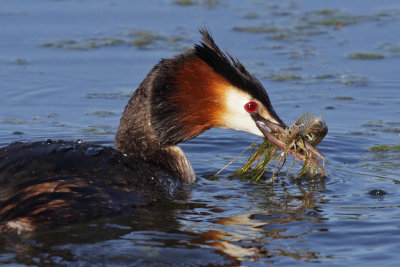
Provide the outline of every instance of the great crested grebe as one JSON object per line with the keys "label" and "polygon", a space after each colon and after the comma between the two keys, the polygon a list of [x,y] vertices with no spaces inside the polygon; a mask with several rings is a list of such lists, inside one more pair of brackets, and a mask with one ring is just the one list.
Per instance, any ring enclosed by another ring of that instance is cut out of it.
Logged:
{"label": "great crested grebe", "polygon": [[221,51],[215,43],[207,30],[201,29],[203,41],[193,49],[169,59],[163,59],[152,69],[131,97],[123,113],[115,141],[116,149],[77,142],[51,141],[27,143],[16,142],[0,149],[0,230],[31,231],[90,218],[127,211],[159,200],[171,198],[178,189],[195,181],[195,174],[189,161],[177,144],[193,138],[211,128],[215,127],[239,130],[266,137],[276,144],[270,129],[282,129],[286,127],[274,110],[267,94],[260,82],[246,71],[245,67],[235,58]]}

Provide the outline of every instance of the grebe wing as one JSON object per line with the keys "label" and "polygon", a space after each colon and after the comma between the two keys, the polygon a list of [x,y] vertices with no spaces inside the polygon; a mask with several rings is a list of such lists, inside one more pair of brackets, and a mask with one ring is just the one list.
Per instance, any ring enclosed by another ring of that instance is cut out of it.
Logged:
{"label": "grebe wing", "polygon": [[13,143],[0,149],[0,222],[23,222],[35,229],[49,225],[57,225],[97,216],[117,213],[131,210],[137,206],[148,205],[160,199],[169,199],[180,187],[179,180],[169,175],[150,163],[141,161],[134,161],[112,148],[83,143],[56,141],[49,141],[44,142],[24,143]]}

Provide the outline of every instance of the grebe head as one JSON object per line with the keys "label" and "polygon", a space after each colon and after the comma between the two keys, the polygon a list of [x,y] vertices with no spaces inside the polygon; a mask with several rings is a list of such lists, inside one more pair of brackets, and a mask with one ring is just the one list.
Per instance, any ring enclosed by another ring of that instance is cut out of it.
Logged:
{"label": "grebe head", "polygon": [[260,125],[274,125],[281,128],[286,127],[273,108],[266,91],[258,80],[248,73],[244,66],[234,57],[221,51],[215,43],[208,31],[202,29],[203,42],[192,50],[171,60],[162,60],[166,66],[163,70],[164,74],[160,86],[154,87],[151,105],[151,121],[159,141],[164,145],[171,145],[188,140],[211,128],[215,127],[245,131],[260,136],[265,136],[259,129]]}

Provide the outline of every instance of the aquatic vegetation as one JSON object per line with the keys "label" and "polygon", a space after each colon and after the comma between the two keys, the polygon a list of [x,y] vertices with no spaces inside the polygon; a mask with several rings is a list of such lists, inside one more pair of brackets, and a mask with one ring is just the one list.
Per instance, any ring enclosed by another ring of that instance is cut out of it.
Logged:
{"label": "aquatic vegetation", "polygon": [[352,25],[361,22],[367,18],[365,16],[355,15],[347,13],[339,9],[324,9],[320,10],[317,10],[304,13],[302,17],[301,16],[301,20],[304,26],[309,27],[315,25],[332,27],[340,24],[343,25]]}
{"label": "aquatic vegetation", "polygon": [[45,43],[40,46],[44,47],[57,48],[61,49],[74,50],[85,50],[96,49],[102,47],[113,46],[117,46],[121,45],[125,43],[125,41],[120,39],[108,37],[103,37],[99,38],[87,38],[83,40],[63,39]]}
{"label": "aquatic vegetation", "polygon": [[[375,135],[384,134],[390,136],[390,135],[395,136],[395,140],[400,134],[400,122],[385,122],[381,120],[377,120],[379,121],[369,121],[361,125],[364,127],[366,127],[366,131],[359,131],[351,132],[351,134],[368,135],[372,136]],[[378,151],[382,152],[387,151],[385,152],[390,152],[399,151],[400,146],[398,145],[390,145],[382,144],[384,145],[379,145],[373,146],[367,149],[369,151],[378,152]]]}
{"label": "aquatic vegetation", "polygon": [[355,135],[359,135],[372,136],[376,136],[376,134],[374,133],[369,132],[365,131],[351,131],[350,134]]}
{"label": "aquatic vegetation", "polygon": [[284,70],[293,71],[298,71],[304,69],[300,66],[290,66],[285,68],[284,69]]}
{"label": "aquatic vegetation", "polygon": [[57,113],[50,113],[46,116],[49,118],[56,118],[60,115]]}
{"label": "aquatic vegetation", "polygon": [[27,59],[23,58],[17,58],[14,60],[14,64],[19,65],[24,65],[28,64],[28,63]]}
{"label": "aquatic vegetation", "polygon": [[197,0],[177,0],[173,2],[175,5],[184,6],[190,6],[197,5],[204,6],[210,8],[215,8],[221,4],[221,0],[201,0],[203,1]]}
{"label": "aquatic vegetation", "polygon": [[375,53],[353,53],[348,56],[349,59],[360,60],[368,60],[379,59],[383,59],[384,57],[383,55]]}
{"label": "aquatic vegetation", "polygon": [[82,132],[86,133],[90,133],[92,135],[105,135],[114,134],[113,129],[111,126],[107,125],[90,125],[92,126],[88,126],[88,128],[84,129],[82,129]]}
{"label": "aquatic vegetation", "polygon": [[336,100],[354,100],[354,98],[349,96],[337,96],[333,98]]}
{"label": "aquatic vegetation", "polygon": [[355,25],[356,24],[375,21],[383,22],[384,21],[390,21],[394,19],[397,19],[398,15],[396,11],[392,10],[387,12],[378,12],[374,14],[363,15],[355,14],[350,13],[340,9],[322,9],[303,13],[300,17],[300,23],[306,27],[314,26],[318,26],[327,27],[334,29],[340,29],[345,26]]}
{"label": "aquatic vegetation", "polygon": [[331,79],[335,78],[335,75],[331,74],[318,74],[320,75],[316,75],[315,78],[320,80]]}
{"label": "aquatic vegetation", "polygon": [[118,92],[114,92],[96,93],[90,93],[86,94],[86,98],[93,99],[115,99],[128,98],[132,95],[131,94],[130,92],[124,92],[120,91]]}
{"label": "aquatic vegetation", "polygon": [[[335,30],[339,30],[345,27],[362,23],[375,21],[380,23],[392,21],[398,19],[398,11],[394,10],[365,15],[353,14],[341,9],[326,9],[314,10],[298,14],[289,9],[285,8],[285,10],[276,10],[272,13],[276,16],[283,17],[270,24],[253,25],[251,24],[234,26],[232,29],[236,31],[258,34],[265,34],[267,38],[274,40],[285,41],[299,40],[302,41],[308,41],[310,37],[323,34],[327,34],[331,31]],[[394,50],[396,50],[396,46],[393,46]]]}
{"label": "aquatic vegetation", "polygon": [[213,9],[214,8],[223,4],[223,1],[219,0],[203,0],[201,3],[201,5],[205,6],[205,7]]}
{"label": "aquatic vegetation", "polygon": [[383,127],[383,121],[381,120],[377,121],[370,121],[362,125],[362,126],[367,127]]}
{"label": "aquatic vegetation", "polygon": [[[284,14],[279,14],[279,12],[273,12],[277,16],[282,17],[269,23],[259,22],[261,20],[247,20],[244,25],[237,25],[231,28],[236,31],[253,34],[260,34],[271,40],[286,42],[296,41],[303,42],[309,42],[311,38],[322,34],[327,35],[336,29],[342,27],[376,19],[376,15],[364,16],[351,14],[339,9],[327,9],[311,11],[299,14],[290,10],[285,9]],[[315,56],[317,55],[312,47],[302,46],[297,46],[296,49],[292,49],[286,53],[289,57],[297,59],[302,59]]]}
{"label": "aquatic vegetation", "polygon": [[400,126],[400,122],[386,122],[387,125],[392,126]]}
{"label": "aquatic vegetation", "polygon": [[94,112],[86,114],[89,115],[93,115],[101,117],[107,117],[117,115],[115,112],[107,111],[96,111]]}
{"label": "aquatic vegetation", "polygon": [[274,81],[281,82],[295,82],[303,80],[303,78],[301,75],[294,73],[302,68],[294,66],[296,67],[291,67],[275,71],[276,70],[270,70],[269,73],[264,74],[263,77],[264,78]]}
{"label": "aquatic vegetation", "polygon": [[368,149],[368,151],[375,152],[385,151],[389,151],[393,152],[396,151],[400,152],[400,145],[389,145],[383,144],[381,145],[373,146]]}
{"label": "aquatic vegetation", "polygon": [[27,122],[22,120],[20,120],[13,118],[4,118],[0,121],[2,121],[2,123],[9,124],[19,125],[23,124],[27,124]]}
{"label": "aquatic vegetation", "polygon": [[386,128],[382,130],[384,131],[383,132],[395,133],[400,134],[400,129],[398,128]]}
{"label": "aquatic vegetation", "polygon": [[242,17],[245,19],[255,19],[260,17],[260,15],[256,13],[247,13]]}
{"label": "aquatic vegetation", "polygon": [[60,48],[65,48],[76,44],[77,42],[77,41],[70,39],[62,39],[51,42],[47,42],[40,45],[43,47]]}
{"label": "aquatic vegetation", "polygon": [[156,41],[161,40],[165,40],[165,37],[162,36],[151,32],[149,31],[142,30],[140,31],[129,34],[131,35],[128,35],[135,38],[131,43],[132,46],[135,46],[142,49],[155,42]]}
{"label": "aquatic vegetation", "polygon": [[[290,127],[281,132],[271,132],[274,136],[287,146],[282,152],[279,148],[267,140],[265,140],[259,145],[255,143],[250,146],[253,150],[246,163],[238,170],[233,174],[243,177],[247,177],[254,180],[266,179],[264,172],[272,170],[272,175],[268,182],[274,181],[276,177],[290,174],[295,165],[295,158],[304,160],[303,165],[290,177],[301,177],[305,176],[324,177],[324,160],[323,155],[310,153],[310,145],[313,147],[320,143],[327,133],[328,129],[326,123],[319,117],[317,118],[310,114],[306,113],[301,115]],[[283,169],[287,158],[288,153],[294,156],[291,164],[287,169]],[[319,164],[317,156],[322,159],[322,165]]]}
{"label": "aquatic vegetation", "polygon": [[392,122],[394,121],[388,122],[384,122],[381,120],[377,121],[370,121],[366,123],[365,122],[362,126],[366,127],[373,128],[374,131],[378,131],[379,130],[381,132],[400,134],[400,128],[397,126],[400,126],[400,122]]}
{"label": "aquatic vegetation", "polygon": [[295,81],[302,80],[302,77],[300,75],[292,74],[276,74],[272,76],[272,80],[282,82],[290,82]]}
{"label": "aquatic vegetation", "polygon": [[[400,167],[400,144],[398,143],[390,144],[377,144],[369,147],[365,150],[368,152],[368,160],[363,165],[373,169],[375,171],[379,172],[380,175],[384,175],[389,174],[393,175],[393,177],[398,177],[398,171]],[[397,184],[400,184],[400,181],[397,179],[393,181]],[[383,128],[382,126],[376,130],[382,130]],[[395,134],[398,135],[398,133]]]}
{"label": "aquatic vegetation", "polygon": [[266,34],[268,38],[270,38],[274,40],[286,40],[291,39],[294,37],[299,37],[299,33],[297,30],[285,27],[281,27],[272,25],[261,25],[253,26],[255,25],[251,25],[247,26],[236,26],[232,28],[235,31],[248,33],[257,34]]}
{"label": "aquatic vegetation", "polygon": [[165,44],[170,47],[176,48],[177,44],[181,42],[185,41],[185,39],[179,36],[173,36],[167,37],[151,31],[145,30],[132,30],[127,33],[119,34],[115,37],[110,37],[106,36],[100,37],[88,37],[80,39],[61,39],[49,42],[44,43],[40,45],[41,47],[62,49],[69,50],[89,50],[110,47],[114,47],[127,46],[136,47],[140,49],[147,49],[155,47],[160,43]]}
{"label": "aquatic vegetation", "polygon": [[174,1],[174,4],[182,6],[186,6],[195,5],[195,2],[191,0],[176,0],[178,1]]}
{"label": "aquatic vegetation", "polygon": [[275,27],[271,26],[261,25],[263,26],[237,26],[233,27],[234,32],[235,31],[251,33],[276,33],[279,29]]}

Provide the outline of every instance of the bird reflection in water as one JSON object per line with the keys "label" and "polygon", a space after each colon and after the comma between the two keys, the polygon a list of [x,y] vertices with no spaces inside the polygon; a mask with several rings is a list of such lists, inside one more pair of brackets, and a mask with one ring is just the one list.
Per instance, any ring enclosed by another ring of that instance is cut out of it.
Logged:
{"label": "bird reflection in water", "polygon": [[[213,248],[218,253],[225,256],[227,260],[231,261],[231,266],[240,266],[242,262],[249,262],[262,261],[268,263],[273,263],[277,261],[277,257],[282,257],[306,261],[318,261],[319,256],[318,252],[306,248],[303,246],[300,248],[296,248],[297,240],[316,231],[326,231],[323,229],[314,229],[316,223],[326,221],[320,214],[319,203],[324,202],[323,198],[318,191],[324,190],[324,183],[320,181],[318,184],[310,183],[310,188],[305,188],[299,184],[295,193],[290,193],[294,188],[278,188],[286,192],[277,192],[273,190],[266,192],[266,201],[260,203],[253,208],[249,208],[249,213],[236,214],[231,216],[222,216],[212,221],[213,225],[207,227],[212,228],[201,233],[199,237],[194,239],[193,242]],[[218,212],[222,215],[227,211],[219,209]]]}

